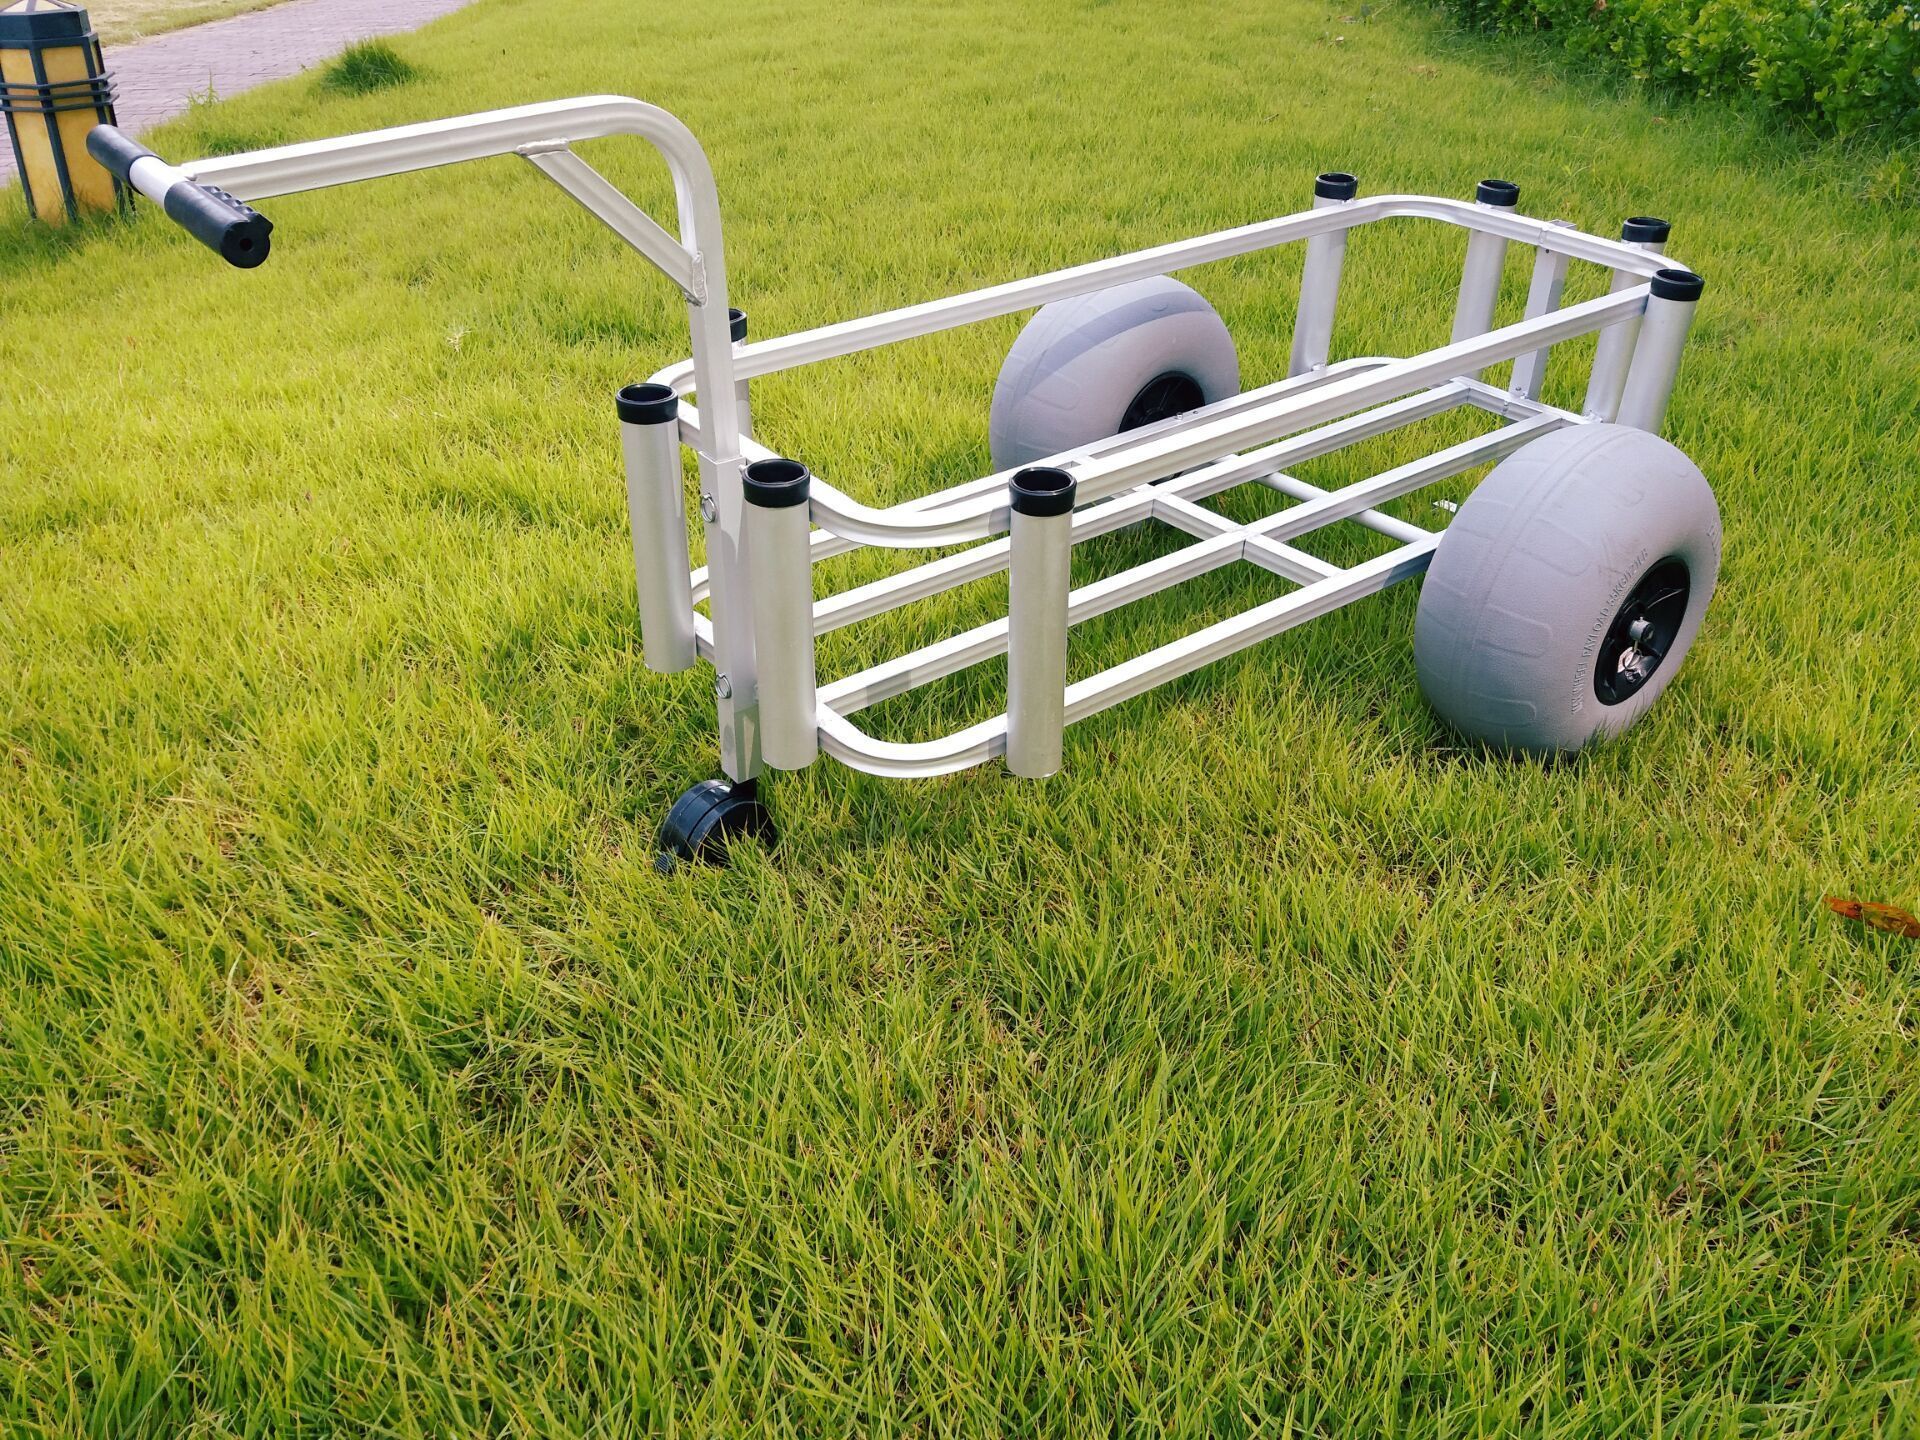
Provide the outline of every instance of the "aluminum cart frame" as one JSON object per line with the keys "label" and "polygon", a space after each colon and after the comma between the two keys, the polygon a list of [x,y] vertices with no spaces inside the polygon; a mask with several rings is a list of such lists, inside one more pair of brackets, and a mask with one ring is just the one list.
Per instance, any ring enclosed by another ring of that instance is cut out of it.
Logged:
{"label": "aluminum cart frame", "polygon": [[[244,202],[498,155],[516,154],[542,172],[666,276],[686,299],[692,355],[621,393],[620,408],[645,664],[668,673],[707,659],[714,669],[721,768],[735,782],[809,764],[821,749],[853,768],[889,776],[933,776],[1006,755],[1016,773],[1042,775],[1058,767],[1062,727],[1426,569],[1441,535],[1379,511],[1379,504],[1500,458],[1546,432],[1599,420],[1659,430],[1701,285],[1660,255],[1664,222],[1632,221],[1619,241],[1519,215],[1514,186],[1485,181],[1474,201],[1411,195],[1356,196],[1351,176],[1325,176],[1312,209],[791,335],[735,342],[717,196],[707,159],[687,127],[663,109],[631,98],[591,97],[507,109],[169,166],[107,126],[95,131],[89,147],[114,171],[238,265],[264,260],[270,226]],[[1087,445],[1020,474],[996,473],[890,508],[870,508],[756,440],[748,417],[753,379],[1132,281],[1297,241],[1307,246],[1288,376],[1183,415]],[[1347,234],[1394,217],[1436,221],[1468,232],[1450,343],[1412,357],[1329,360]],[[1068,686],[1063,663],[1069,626],[1233,562],[1253,563],[1298,588]],[[983,576],[1011,569],[1009,616],[821,685],[812,658],[816,636]],[[925,744],[882,741],[855,723],[860,709],[1004,652],[1009,658],[1008,711]],[[1288,473],[1299,463],[1464,405],[1499,416],[1498,429],[1339,489],[1326,492]],[[574,143],[619,134],[649,141],[669,164],[679,212],[676,238],[571,151]],[[1095,583],[1068,588],[1072,544],[1151,518],[1189,533],[1193,545]],[[932,548],[971,542],[973,548],[840,593],[814,598],[812,565],[856,547]],[[1582,412],[1552,407],[1539,398],[1553,346],[1597,331],[1600,337]],[[1398,543],[1387,554],[1347,568],[1295,547],[1303,534],[1350,519]],[[1233,523],[1197,502],[1251,481],[1299,502],[1250,524]],[[1524,319],[1495,329],[1491,322],[1509,246],[1534,252]],[[690,572],[679,446],[695,451],[708,566]],[[1562,288],[1573,260],[1611,271],[1609,293],[1562,309]],[[1511,384],[1495,389],[1480,374],[1512,360]]]}

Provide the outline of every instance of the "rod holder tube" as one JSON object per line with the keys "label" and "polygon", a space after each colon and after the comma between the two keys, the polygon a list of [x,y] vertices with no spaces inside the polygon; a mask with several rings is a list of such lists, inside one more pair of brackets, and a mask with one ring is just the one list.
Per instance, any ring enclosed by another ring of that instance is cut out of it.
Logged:
{"label": "rod holder tube", "polygon": [[[1527,319],[1541,318],[1559,309],[1571,260],[1567,254],[1541,246],[1537,250],[1525,313]],[[1511,372],[1510,391],[1514,395],[1538,400],[1542,393],[1552,347],[1543,347],[1516,358]],[[1550,222],[1557,227],[1570,228],[1570,221],[1558,220]]]}
{"label": "rod holder tube", "polygon": [[1651,292],[1626,379],[1618,415],[1619,424],[1658,434],[1662,425],[1697,304],[1705,282],[1692,272],[1677,268],[1660,270],[1650,281]]}
{"label": "rod holder tube", "polygon": [[809,508],[810,471],[797,461],[778,458],[752,462],[743,472],[745,550],[750,579],[753,636],[757,655],[761,753],[766,766],[792,771],[809,765],[818,755],[817,701]]}
{"label": "rod holder tube", "polygon": [[[1470,232],[1451,334],[1452,343],[1475,338],[1491,330],[1503,272],[1508,242],[1505,237],[1477,230]],[[1511,182],[1491,179],[1479,182],[1474,200],[1482,208],[1511,211],[1517,204],[1520,188]]]}
{"label": "rod holder tube", "polygon": [[[1345,229],[1308,237],[1288,370],[1289,378],[1324,367],[1328,362],[1348,233]],[[1342,207],[1351,203],[1357,194],[1357,177],[1345,172],[1327,172],[1316,177],[1314,210]]]}
{"label": "rod holder tube", "polygon": [[697,657],[677,422],[678,396],[665,384],[647,383],[625,386],[616,396],[625,468],[644,662],[650,669],[667,674],[690,667]]}
{"label": "rod holder tube", "polygon": [[[1629,319],[1600,331],[1583,410],[1585,416],[1611,422],[1618,414],[1628,371],[1636,347],[1640,318]],[[1648,252],[1660,253],[1672,229],[1666,220],[1645,216],[1629,218],[1622,226],[1622,240]],[[1619,292],[1647,282],[1631,272],[1615,270],[1611,278],[1610,293]]]}
{"label": "rod holder tube", "polygon": [[1069,472],[1051,467],[1032,467],[1019,471],[1011,481],[1010,586],[1008,649],[1007,768],[1023,778],[1045,778],[1061,769],[1064,731],[1072,515],[1078,486]]}

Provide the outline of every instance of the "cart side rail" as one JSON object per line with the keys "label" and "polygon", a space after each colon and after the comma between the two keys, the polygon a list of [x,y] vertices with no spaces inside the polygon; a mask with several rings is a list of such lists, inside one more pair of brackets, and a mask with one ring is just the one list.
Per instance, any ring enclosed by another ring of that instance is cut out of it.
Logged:
{"label": "cart side rail", "polygon": [[[1288,395],[1248,411],[1178,429],[1101,458],[1053,457],[1074,470],[1083,504],[1174,473],[1228,451],[1273,440],[1528,353],[1639,316],[1645,309],[1650,287],[1639,285],[1330,382],[1303,394]],[[899,548],[933,548],[991,538],[1008,530],[1011,510],[1003,483],[969,500],[929,510],[911,502],[880,509],[857,501],[814,474],[810,503],[813,522],[837,537],[863,545]],[[683,404],[680,415],[683,437],[703,450],[713,443],[701,413]]]}
{"label": "cart side rail", "polygon": [[1393,218],[1433,219],[1646,278],[1674,262],[1640,247],[1468,201],[1415,195],[1387,195],[1365,198],[1186,239],[1019,280],[743,345],[736,355],[737,378],[749,379],[1001,316],[1084,293]]}

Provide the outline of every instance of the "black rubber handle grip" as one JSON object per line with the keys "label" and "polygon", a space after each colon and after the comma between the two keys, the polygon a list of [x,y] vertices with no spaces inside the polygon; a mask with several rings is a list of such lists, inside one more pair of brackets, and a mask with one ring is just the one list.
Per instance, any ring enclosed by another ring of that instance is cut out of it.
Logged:
{"label": "black rubber handle grip", "polygon": [[219,189],[189,181],[176,184],[167,190],[163,204],[166,214],[190,234],[238,268],[253,268],[264,262],[269,255],[272,224],[263,215]]}
{"label": "black rubber handle grip", "polygon": [[[218,188],[182,179],[165,189],[162,207],[170,218],[237,268],[254,268],[265,261],[270,251],[271,222],[254,209]],[[90,131],[86,143],[90,154],[119,179],[130,182],[134,163],[154,154],[112,126],[100,125]]]}
{"label": "black rubber handle grip", "polygon": [[130,183],[130,171],[134,162],[153,153],[111,125],[97,125],[88,134],[85,147],[97,161],[119,180]]}

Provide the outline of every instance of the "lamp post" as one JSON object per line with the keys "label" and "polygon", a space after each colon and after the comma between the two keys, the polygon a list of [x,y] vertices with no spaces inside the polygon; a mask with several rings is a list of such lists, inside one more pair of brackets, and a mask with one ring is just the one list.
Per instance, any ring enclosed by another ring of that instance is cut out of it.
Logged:
{"label": "lamp post", "polygon": [[0,9],[0,112],[4,112],[15,161],[32,215],[56,225],[86,213],[107,211],[128,203],[127,190],[86,151],[86,137],[95,124],[114,124],[111,82],[86,10],[59,0],[16,0]]}

